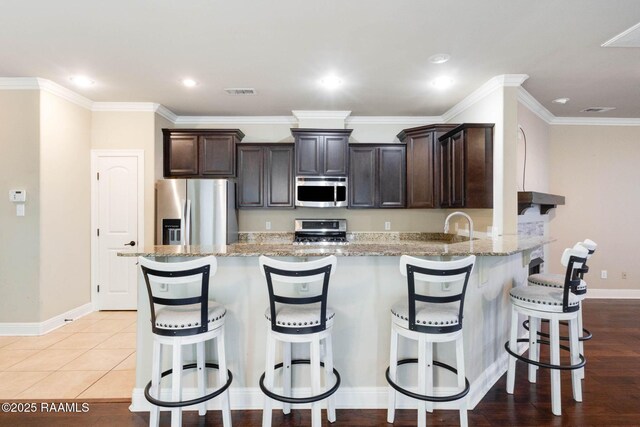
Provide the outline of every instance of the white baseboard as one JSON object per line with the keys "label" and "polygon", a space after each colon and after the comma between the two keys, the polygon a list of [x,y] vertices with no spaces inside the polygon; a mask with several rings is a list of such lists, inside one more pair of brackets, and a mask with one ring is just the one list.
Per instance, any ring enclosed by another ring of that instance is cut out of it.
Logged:
{"label": "white baseboard", "polygon": [[92,303],[88,303],[51,318],[42,322],[7,323],[0,323],[0,336],[15,336],[19,335],[26,336],[36,336],[45,334],[54,330],[68,323],[64,319],[76,319],[86,315],[94,311]]}
{"label": "white baseboard", "polygon": [[589,288],[586,297],[589,299],[640,299],[640,289],[597,289]]}
{"label": "white baseboard", "polygon": [[[336,409],[386,409],[388,404],[388,386],[381,387],[341,387],[335,392]],[[505,351],[499,358],[486,369],[470,386],[470,390],[467,399],[469,409],[473,409],[507,370],[508,355]],[[263,409],[264,395],[259,388],[237,388],[231,387],[229,391],[232,410],[248,410]],[[144,396],[144,388],[135,388],[132,393],[132,403],[129,409],[133,412],[144,412],[149,411],[151,406]],[[415,408],[415,400],[402,395],[398,394],[397,409]],[[196,388],[184,388],[183,393],[183,401],[199,397]],[[434,403],[434,409],[457,409],[457,401],[445,403]],[[436,389],[436,394],[444,395],[456,393],[456,388],[441,387]],[[207,402],[207,408],[211,410],[220,410],[220,399],[214,399]],[[167,388],[161,390],[161,400],[171,400],[171,390]],[[527,348],[527,344],[519,344],[519,350],[522,354]],[[274,401],[274,409],[282,407],[280,403]],[[310,408],[310,405],[296,405],[300,408]],[[196,410],[194,406],[184,410]],[[301,390],[301,393],[309,390]]]}

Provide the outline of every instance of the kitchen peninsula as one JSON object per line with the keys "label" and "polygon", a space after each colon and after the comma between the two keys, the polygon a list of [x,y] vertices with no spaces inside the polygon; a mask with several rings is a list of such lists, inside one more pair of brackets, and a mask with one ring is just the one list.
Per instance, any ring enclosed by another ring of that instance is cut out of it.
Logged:
{"label": "kitchen peninsula", "polygon": [[[469,401],[470,408],[476,405],[493,384],[506,370],[506,354],[503,348],[507,335],[509,315],[508,294],[510,288],[526,282],[530,252],[552,240],[543,238],[520,238],[513,236],[469,240],[463,237],[436,233],[354,233],[350,235],[351,244],[341,246],[296,246],[291,244],[290,233],[242,233],[240,243],[218,246],[155,246],[135,249],[118,255],[152,257],[160,261],[174,262],[186,257],[213,255],[218,258],[218,270],[211,280],[210,295],[227,308],[226,335],[227,363],[234,376],[231,392],[231,408],[262,408],[263,397],[258,387],[258,379],[264,370],[265,330],[268,326],[263,313],[268,304],[266,285],[258,267],[258,255],[265,255],[292,260],[333,254],[339,257],[336,272],[331,281],[329,293],[329,303],[336,313],[334,328],[334,351],[335,365],[342,374],[342,384],[337,393],[338,408],[384,408],[387,401],[387,384],[384,375],[389,356],[390,308],[393,303],[406,297],[406,282],[399,272],[399,256],[403,254],[447,259],[452,256],[477,255],[477,261],[468,286],[464,309],[466,370],[471,386]],[[143,388],[150,379],[152,342],[148,299],[144,281],[139,279],[136,387],[133,392],[132,410],[148,410],[149,406],[143,395]],[[440,347],[434,357],[447,363],[454,360],[454,348]],[[406,355],[415,353],[416,349],[401,345],[399,350]],[[446,384],[454,379],[445,375],[441,378]],[[185,397],[196,391],[193,385],[185,393]],[[187,377],[184,385],[195,384]]]}

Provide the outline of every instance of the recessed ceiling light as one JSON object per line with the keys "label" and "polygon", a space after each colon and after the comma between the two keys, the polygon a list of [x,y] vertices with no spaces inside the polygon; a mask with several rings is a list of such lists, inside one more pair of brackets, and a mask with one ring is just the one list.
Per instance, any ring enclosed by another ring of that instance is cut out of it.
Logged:
{"label": "recessed ceiling light", "polygon": [[197,86],[198,83],[194,80],[189,78],[186,78],[182,80],[182,84],[186,87],[193,87]]}
{"label": "recessed ceiling light", "polygon": [[68,79],[75,85],[79,87],[88,87],[92,86],[95,82],[91,79],[88,77],[79,75],[77,76],[73,76]]}
{"label": "recessed ceiling light", "polygon": [[438,89],[444,89],[448,88],[453,85],[453,80],[451,77],[445,76],[440,76],[431,82],[432,86],[433,86]]}
{"label": "recessed ceiling light", "polygon": [[552,102],[558,104],[563,104],[563,105],[567,103],[571,99],[566,97],[564,98],[558,98],[553,100]]}
{"label": "recessed ceiling light", "polygon": [[446,62],[452,57],[448,54],[440,53],[439,54],[435,54],[429,57],[428,60],[432,63],[437,64],[441,64]]}
{"label": "recessed ceiling light", "polygon": [[327,89],[332,90],[337,88],[343,84],[342,80],[338,77],[334,75],[328,75],[320,80],[320,84],[326,88]]}

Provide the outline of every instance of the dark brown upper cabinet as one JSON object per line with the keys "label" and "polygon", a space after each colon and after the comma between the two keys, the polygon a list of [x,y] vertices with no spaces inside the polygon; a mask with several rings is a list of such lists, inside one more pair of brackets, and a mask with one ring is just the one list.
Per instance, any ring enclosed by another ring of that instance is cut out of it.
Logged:
{"label": "dark brown upper cabinet", "polygon": [[237,145],[238,159],[238,171],[237,208],[294,208],[293,186],[294,149],[293,144],[242,143]]}
{"label": "dark brown upper cabinet", "polygon": [[235,145],[243,139],[244,135],[239,129],[163,129],[164,141],[163,145],[164,167],[163,173],[165,177],[222,178],[235,177],[236,172]]}
{"label": "dark brown upper cabinet", "polygon": [[493,208],[493,130],[494,124],[472,123],[466,123],[456,127],[439,138],[440,152],[440,203],[442,208]]}
{"label": "dark brown upper cabinet", "polygon": [[349,150],[348,145],[349,137],[352,131],[351,129],[294,129],[290,129],[295,139],[295,149],[296,157],[295,166],[296,176],[346,176],[348,172],[348,156]]}
{"label": "dark brown upper cabinet", "polygon": [[349,208],[404,208],[406,204],[405,194],[406,172],[406,146],[402,144],[350,144],[349,151]]}
{"label": "dark brown upper cabinet", "polygon": [[398,139],[406,144],[407,153],[406,158],[406,177],[407,208],[435,208],[440,207],[440,196],[439,192],[440,184],[440,151],[439,138],[447,132],[458,126],[457,124],[437,124],[405,129],[397,135]]}

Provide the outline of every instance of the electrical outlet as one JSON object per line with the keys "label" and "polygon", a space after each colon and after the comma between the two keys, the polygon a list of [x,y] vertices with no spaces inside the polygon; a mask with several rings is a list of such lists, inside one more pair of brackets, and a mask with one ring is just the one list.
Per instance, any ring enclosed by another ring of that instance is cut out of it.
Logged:
{"label": "electrical outlet", "polygon": [[308,293],[309,291],[309,284],[307,283],[301,283],[303,284],[299,284],[298,291],[298,293]]}
{"label": "electrical outlet", "polygon": [[384,225],[384,229],[388,231],[389,230],[391,230],[391,222],[389,221],[385,221]]}
{"label": "electrical outlet", "polygon": [[623,279],[627,279],[627,272],[622,272],[621,274],[621,278]]}
{"label": "electrical outlet", "polygon": [[266,221],[265,224],[265,229],[267,230],[271,230],[271,223],[270,221]]}
{"label": "electrical outlet", "polygon": [[601,273],[601,279],[607,279],[607,270],[602,270]]}

